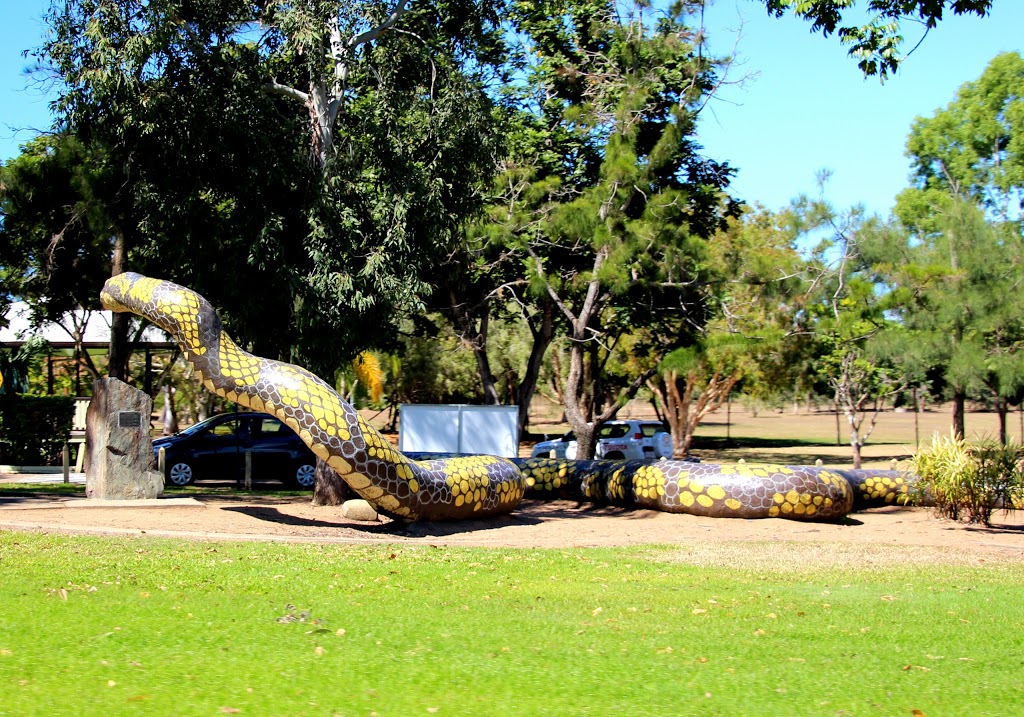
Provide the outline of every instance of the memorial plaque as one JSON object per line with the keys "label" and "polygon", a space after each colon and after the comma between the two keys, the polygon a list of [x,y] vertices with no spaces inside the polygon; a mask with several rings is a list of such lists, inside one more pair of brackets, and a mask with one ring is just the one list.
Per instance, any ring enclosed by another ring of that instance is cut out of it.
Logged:
{"label": "memorial plaque", "polygon": [[141,413],[136,411],[118,411],[118,428],[141,428]]}

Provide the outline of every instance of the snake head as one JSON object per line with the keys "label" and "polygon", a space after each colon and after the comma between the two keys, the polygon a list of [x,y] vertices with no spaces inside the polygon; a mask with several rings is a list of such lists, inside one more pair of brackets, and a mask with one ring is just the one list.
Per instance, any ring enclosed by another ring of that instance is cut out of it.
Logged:
{"label": "snake head", "polygon": [[133,311],[130,307],[130,293],[133,286],[137,281],[144,278],[141,274],[130,272],[125,272],[110,278],[105,283],[100,293],[101,303],[104,309],[116,312],[126,312]]}

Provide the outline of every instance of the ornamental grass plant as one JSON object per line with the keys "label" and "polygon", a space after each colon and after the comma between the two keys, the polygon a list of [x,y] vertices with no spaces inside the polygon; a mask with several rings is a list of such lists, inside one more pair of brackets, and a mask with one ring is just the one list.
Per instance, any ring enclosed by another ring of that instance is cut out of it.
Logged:
{"label": "ornamental grass plant", "polygon": [[934,435],[931,445],[919,451],[912,460],[913,471],[919,476],[919,502],[932,502],[939,513],[950,519],[989,525],[992,513],[999,508],[1006,510],[1024,504],[1024,445],[1012,441],[1004,445],[992,439],[984,439],[974,445],[952,433],[948,436]]}

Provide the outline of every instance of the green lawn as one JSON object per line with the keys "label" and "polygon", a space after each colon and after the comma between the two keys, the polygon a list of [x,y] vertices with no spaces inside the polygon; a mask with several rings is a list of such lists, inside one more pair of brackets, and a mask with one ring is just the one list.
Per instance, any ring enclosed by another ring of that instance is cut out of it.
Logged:
{"label": "green lawn", "polygon": [[451,715],[913,715],[1015,715],[1024,706],[1024,602],[1020,598],[1024,564],[824,570],[708,569],[674,561],[678,549],[505,550],[245,544],[57,536],[0,532],[0,715]]}

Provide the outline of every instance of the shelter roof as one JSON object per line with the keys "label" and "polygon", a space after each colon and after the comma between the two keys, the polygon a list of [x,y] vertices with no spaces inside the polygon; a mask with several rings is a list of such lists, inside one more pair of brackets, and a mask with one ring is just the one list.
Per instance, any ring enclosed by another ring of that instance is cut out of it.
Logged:
{"label": "shelter roof", "polygon": [[[82,344],[84,348],[105,348],[109,345],[111,328],[112,312],[79,310],[65,315],[58,321],[45,323],[37,327],[32,326],[30,307],[24,302],[13,302],[4,317],[5,327],[0,328],[0,348],[15,348],[21,346],[29,337],[40,336],[56,349],[71,349],[75,347],[75,325],[84,327]],[[174,344],[165,332],[151,325],[146,327],[135,345],[154,348],[172,348]]]}

